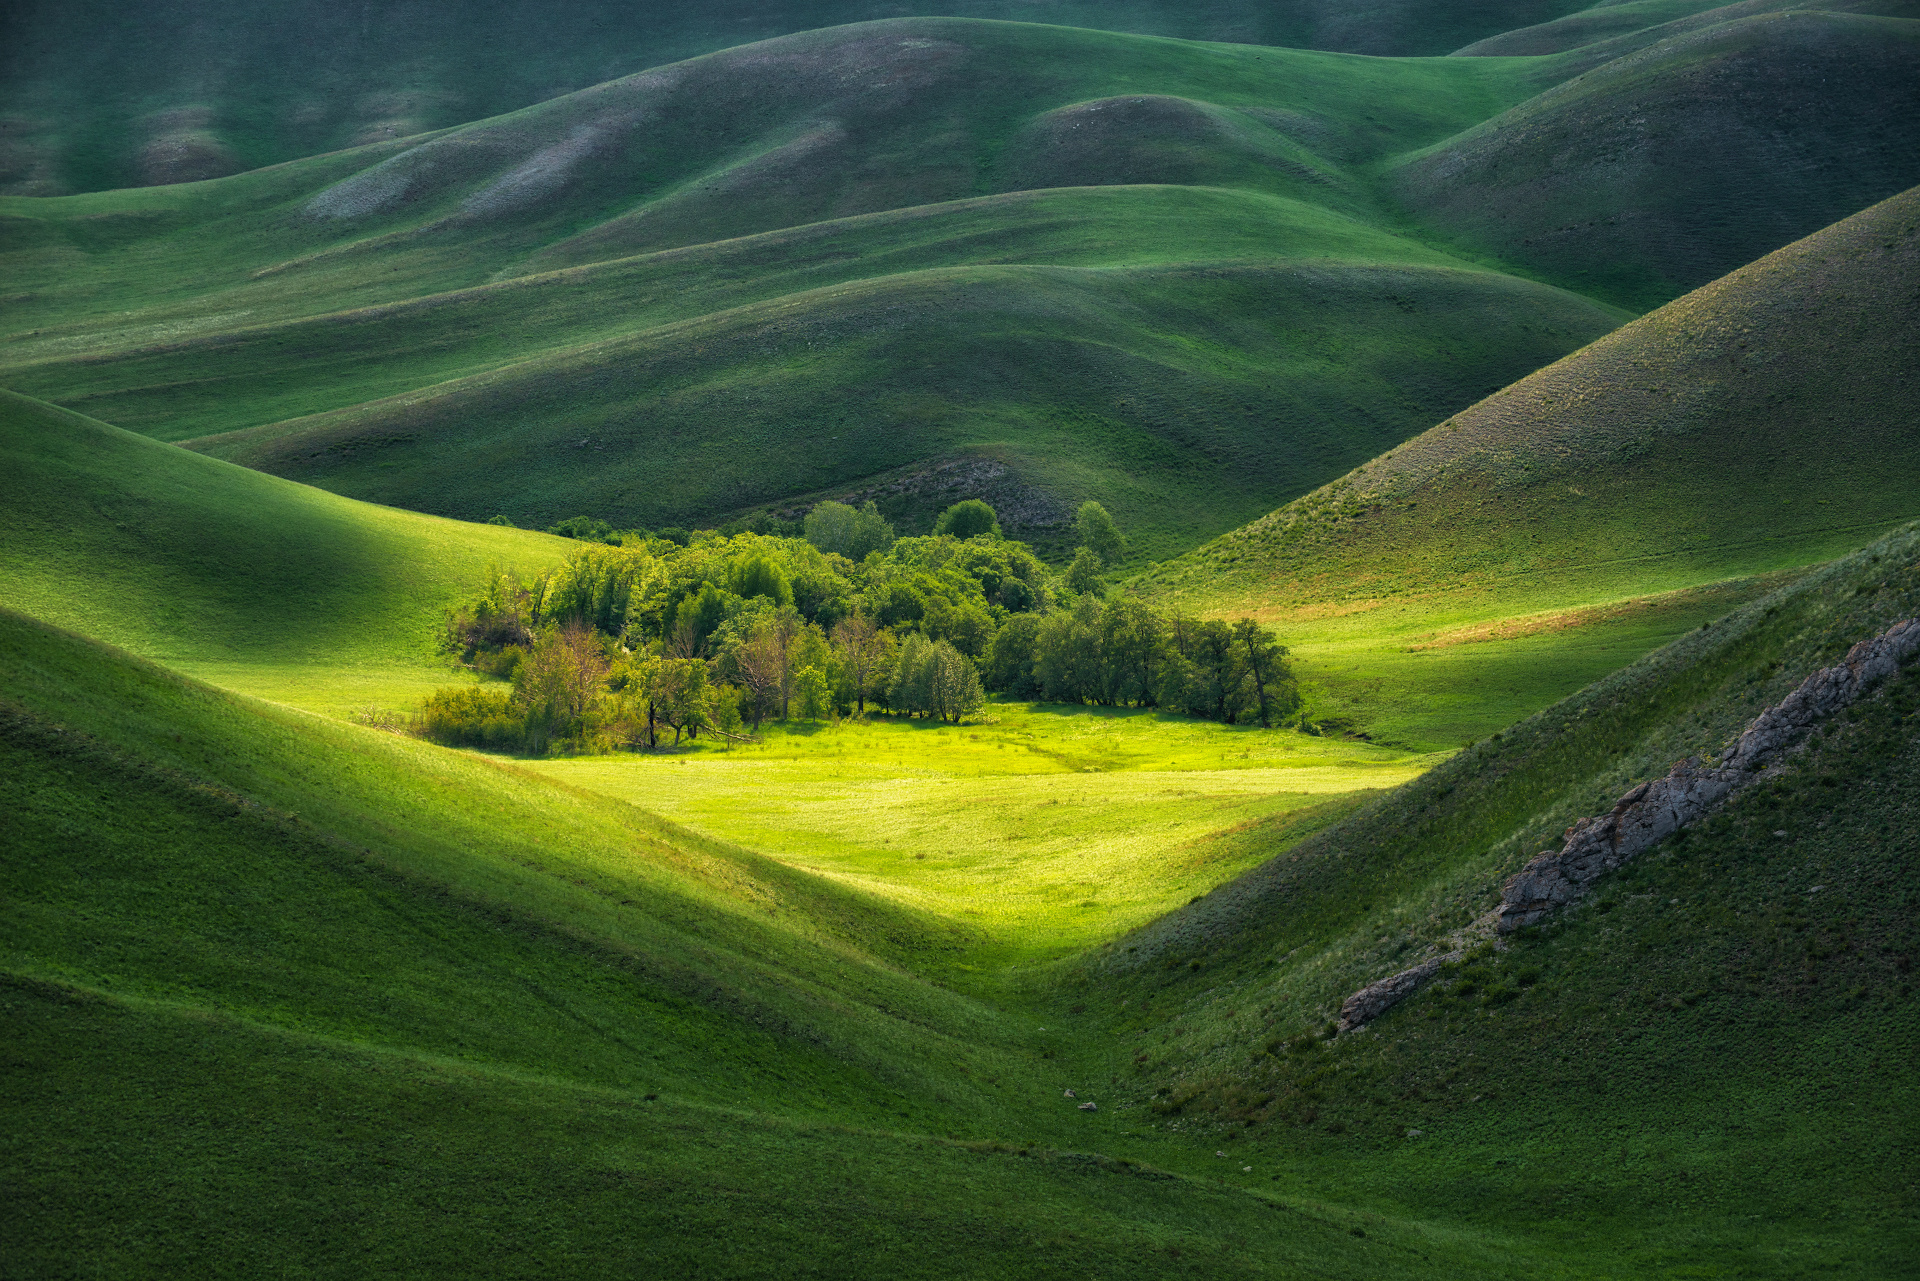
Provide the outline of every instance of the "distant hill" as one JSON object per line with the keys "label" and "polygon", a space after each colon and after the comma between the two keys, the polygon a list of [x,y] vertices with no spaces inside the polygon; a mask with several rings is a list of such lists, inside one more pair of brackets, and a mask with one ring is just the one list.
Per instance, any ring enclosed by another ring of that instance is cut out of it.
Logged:
{"label": "distant hill", "polygon": [[1395,187],[1409,206],[1465,244],[1592,296],[1637,308],[1653,306],[1920,181],[1920,21],[1798,11],[1741,18],[1689,30],[1605,63],[1400,164]]}
{"label": "distant hill", "polygon": [[1306,491],[1596,336],[1650,306],[1917,180],[1911,22],[1794,12],[1743,18],[1668,37],[1586,73],[1555,57],[1378,58],[957,18],[896,19],[794,34],[648,70],[471,124],[197,183],[0,203],[0,265],[12,285],[0,383],[97,418],[365,498],[470,519],[502,512],[536,527],[586,510],[624,525],[712,525],[756,511],[795,512],[821,497],[884,496],[903,529],[924,529],[959,475],[983,477],[1025,534],[1050,547],[1065,511],[1097,498],[1128,528],[1134,565],[1182,551]]}
{"label": "distant hill", "polygon": [[[471,519],[502,512],[533,526],[588,510],[623,524],[712,524],[744,511],[878,489],[899,496],[903,470],[994,470],[1026,533],[1097,497],[1127,525],[1137,558],[1172,554],[1301,492],[1626,319],[1625,313],[1460,262],[1393,225],[1372,170],[1390,152],[1442,139],[1531,92],[1517,67],[1486,58],[1392,62],[1032,26],[915,19],[798,35],[663,68],[408,145],[388,143],[205,184],[5,204],[10,269],[27,291],[0,357],[0,379],[21,392],[350,494]],[[899,500],[903,528],[924,528],[943,491]]]}
{"label": "distant hill", "polygon": [[697,6],[591,0],[510,4],[502,0],[419,0],[405,5],[329,4],[306,0],[264,5],[246,0],[71,0],[25,0],[0,12],[0,192],[40,195],[204,179],[368,142],[410,136],[509,111],[654,65],[796,32],[910,14],[1018,20],[1200,40],[1323,49],[1391,56],[1431,56],[1518,27],[1554,19],[1577,6],[1577,0],[1374,0],[1358,6],[1324,0],[1230,1],[1197,5],[1177,0],[1044,0],[954,0],[910,7],[873,0],[722,0]]}

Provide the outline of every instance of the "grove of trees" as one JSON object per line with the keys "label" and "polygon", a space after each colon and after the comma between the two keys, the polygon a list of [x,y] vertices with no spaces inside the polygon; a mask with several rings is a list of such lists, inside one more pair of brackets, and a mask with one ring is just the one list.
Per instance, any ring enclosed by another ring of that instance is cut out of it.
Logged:
{"label": "grove of trees", "polygon": [[[704,531],[678,538],[628,535],[617,544],[589,541],[562,566],[529,579],[498,569],[447,620],[442,649],[501,684],[449,688],[431,696],[418,721],[420,733],[440,741],[535,752],[655,747],[702,735],[738,739],[772,720],[826,721],[875,709],[957,723],[980,710],[988,689],[1024,699],[1160,708],[1231,723],[1279,726],[1297,721],[1302,704],[1282,646],[1251,618],[1229,623],[1164,613],[1124,594],[1107,594],[1098,571],[1123,548],[1117,529],[1098,504],[1083,505],[1076,523],[1084,545],[1064,574],[1051,571],[1025,544],[1003,537],[991,506],[971,499],[947,510],[932,536],[900,538],[873,508],[822,502],[805,517],[803,537]],[[567,523],[581,534],[601,532],[583,519]]]}

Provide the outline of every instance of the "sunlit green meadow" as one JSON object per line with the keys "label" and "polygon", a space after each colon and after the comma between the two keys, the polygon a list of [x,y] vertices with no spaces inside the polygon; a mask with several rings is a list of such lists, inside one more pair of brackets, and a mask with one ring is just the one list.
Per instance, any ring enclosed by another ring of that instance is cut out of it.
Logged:
{"label": "sunlit green meadow", "polygon": [[1289,731],[1233,728],[1150,712],[999,703],[978,723],[955,726],[877,718],[834,726],[768,725],[760,743],[723,747],[704,742],[667,756],[620,755],[536,762],[532,769],[632,803],[695,829],[953,920],[975,941],[959,968],[998,967],[1060,956],[1113,936],[1214,887],[1270,854],[1215,840],[1218,835],[1273,816],[1293,816],[1277,829],[1283,843],[1308,834],[1375,791],[1399,785],[1445,758]]}

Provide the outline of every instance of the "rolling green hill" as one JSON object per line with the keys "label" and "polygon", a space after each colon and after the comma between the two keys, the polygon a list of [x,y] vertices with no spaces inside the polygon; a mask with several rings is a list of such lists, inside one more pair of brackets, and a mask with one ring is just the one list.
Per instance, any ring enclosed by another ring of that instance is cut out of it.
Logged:
{"label": "rolling green hill", "polygon": [[359,497],[479,519],[496,510],[529,522],[579,508],[651,528],[713,509],[781,505],[799,494],[847,490],[879,472],[968,456],[992,460],[1036,493],[1040,519],[1061,522],[1083,496],[1100,497],[1137,536],[1137,556],[1169,555],[1404,438],[1439,406],[1459,404],[1612,324],[1612,316],[1565,294],[1482,272],[1310,263],[1294,268],[1218,265],[1137,269],[987,268],[918,272],[801,294],[579,348],[343,411],[189,442],[191,448]]}
{"label": "rolling green hill", "polygon": [[190,453],[14,394],[0,392],[0,567],[6,606],[98,637],[185,670],[219,674],[224,682],[338,710],[445,680],[444,668],[432,658],[443,609],[466,595],[492,564],[535,567],[558,563],[574,544],[541,534],[462,523],[361,503]]}
{"label": "rolling green hill", "polygon": [[[661,68],[419,142],[373,146],[204,184],[8,203],[9,271],[23,286],[0,374],[12,388],[121,425],[361,497],[478,520],[500,512],[539,526],[588,509],[623,524],[706,524],[749,509],[885,488],[929,470],[1003,473],[1012,511],[1042,526],[1096,496],[1128,521],[1138,558],[1175,553],[1331,476],[1625,319],[1623,313],[1459,262],[1396,226],[1371,171],[1390,151],[1443,138],[1531,92],[1518,68],[1488,59],[1372,60],[1021,25],[913,19],[798,35]],[[932,498],[894,513],[910,529],[928,520]]]}
{"label": "rolling green hill", "polygon": [[1214,3],[967,0],[912,8],[860,0],[727,1],[696,7],[610,2],[509,4],[494,0],[430,0],[397,8],[296,2],[265,6],[228,0],[172,0],[135,6],[120,0],[81,0],[75,3],[23,3],[0,12],[0,116],[7,121],[0,154],[0,188],[14,194],[42,195],[209,178],[372,141],[409,136],[512,110],[647,67],[794,32],[911,14],[1032,21],[1171,37],[1407,56],[1438,55],[1477,39],[1558,17],[1578,5],[1570,0],[1373,0],[1364,6],[1297,0],[1281,4]]}
{"label": "rolling green hill", "polygon": [[[1705,584],[1818,563],[1920,513],[1916,384],[1909,353],[1920,264],[1920,192],[1906,192],[1653,312],[1488,399],[1340,480],[1141,578],[1143,591],[1208,609],[1258,609],[1341,685],[1355,715],[1403,707],[1408,686],[1438,693],[1449,664],[1539,663],[1617,625],[1635,630],[1672,604],[1665,626],[1680,630],[1727,606],[1691,595]],[[1599,673],[1576,666],[1537,686],[1536,707]],[[1486,697],[1454,669],[1462,702]],[[1487,720],[1465,733],[1474,738],[1499,726]]]}
{"label": "rolling green hill", "polygon": [[579,786],[225,693],[10,612],[0,612],[0,796],[11,825],[4,952],[7,1256],[30,1275],[106,1265],[130,1275],[192,1267],[591,1275],[664,1268],[688,1274],[1084,1275],[1582,1276],[1631,1264],[1683,1270],[1736,1259],[1752,1275],[1882,1275],[1911,1243],[1901,1188],[1913,1150],[1886,1120],[1913,1085],[1914,1002],[1898,968],[1912,940],[1911,775],[1913,676],[1884,690],[1769,786],[1602,888],[1601,902],[1454,974],[1362,1033],[1323,1043],[1308,1035],[1342,995],[1472,917],[1501,873],[1558,827],[1683,751],[1706,750],[1855,639],[1920,608],[1911,529],[1676,645],[1305,839],[1290,818],[1247,824],[1219,842],[1265,866],[1132,935],[1045,969],[963,974],[972,934],[913,900],[913,861],[858,888],[683,829]]}
{"label": "rolling green hill", "polygon": [[1554,88],[1398,165],[1396,189],[1411,208],[1471,246],[1581,292],[1636,308],[1650,307],[1920,182],[1920,21],[1845,14],[1790,12],[1744,17],[1683,32],[1590,69]]}
{"label": "rolling green hill", "polygon": [[1106,1048],[1098,1067],[1121,1106],[1150,1111],[1168,1128],[1218,1136],[1230,1166],[1328,1169],[1326,1187],[1385,1191],[1411,1214],[1447,1209],[1484,1228],[1527,1232],[1575,1253],[1607,1240],[1614,1274],[1685,1272],[1698,1251],[1727,1272],[1816,1269],[1859,1278],[1898,1275],[1912,1256],[1912,1129],[1903,1094],[1913,1088],[1920,1018],[1910,973],[1920,892],[1913,827],[1920,773],[1920,665],[1833,720],[1764,782],[1601,882],[1589,899],[1497,952],[1483,947],[1365,1029],[1324,1043],[1313,1036],[1353,990],[1419,962],[1498,899],[1501,882],[1579,816],[1607,813],[1620,795],[1687,755],[1720,755],[1754,715],[1860,641],[1920,612],[1920,527],[1912,525],[1702,629],[1482,743],[1244,877],[1091,956],[1061,997],[1086,1004],[1085,1035]]}
{"label": "rolling green hill", "polygon": [[1742,17],[1671,35],[1589,71],[1556,57],[1379,58],[966,19],[896,19],[800,33],[657,67],[476,123],[200,183],[0,203],[0,265],[16,285],[0,376],[13,389],[132,429],[354,496],[474,520],[502,513],[534,526],[586,511],[625,525],[712,524],[762,508],[791,513],[820,498],[888,494],[902,527],[919,529],[970,475],[1040,542],[1083,499],[1102,500],[1130,530],[1134,566],[1178,552],[1330,479],[1626,319],[1594,296],[1645,308],[1911,182],[1909,24],[1892,18],[1799,13]]}

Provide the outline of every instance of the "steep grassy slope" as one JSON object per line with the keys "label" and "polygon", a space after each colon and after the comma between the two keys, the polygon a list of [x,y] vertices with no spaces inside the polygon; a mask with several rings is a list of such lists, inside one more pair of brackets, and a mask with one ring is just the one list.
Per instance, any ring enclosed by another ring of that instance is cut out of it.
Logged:
{"label": "steep grassy slope", "polygon": [[442,609],[471,590],[490,564],[539,567],[562,560],[571,544],[545,535],[455,522],[372,506],[196,455],[9,393],[0,394],[0,601],[48,621],[79,629],[176,665],[221,673],[242,685],[300,699],[304,669],[323,670],[328,690],[307,689],[331,708],[354,706],[375,688],[445,679],[430,659]]}
{"label": "steep grassy slope", "polygon": [[1746,17],[1683,32],[1600,66],[1399,165],[1396,182],[1408,205],[1470,245],[1584,293],[1632,307],[1651,307],[1920,181],[1920,22],[1869,16],[1795,12]]}
{"label": "steep grassy slope", "polygon": [[[863,0],[727,0],[695,8],[610,2],[508,4],[493,0],[436,0],[383,10],[302,2],[266,6],[223,0],[177,0],[132,6],[121,0],[11,4],[0,16],[0,115],[8,118],[0,181],[10,193],[36,195],[202,179],[371,141],[411,135],[500,113],[643,68],[742,43],[840,24],[898,16],[902,7]],[[1513,0],[1468,5],[1448,0],[1379,0],[1359,6],[1300,0],[1274,5],[1236,1],[1198,6],[1166,0],[1107,3],[1061,0],[1041,6],[1000,0],[951,0],[917,7],[915,13],[1034,21],[1209,41],[1234,41],[1391,55],[1438,55],[1473,40],[1556,17],[1577,6],[1577,0]]]}
{"label": "steep grassy slope", "polygon": [[[1610,614],[1592,606],[1820,561],[1920,512],[1916,384],[1910,356],[1920,264],[1920,192],[1909,192],[1801,241],[1645,317],[1491,398],[1337,482],[1142,579],[1143,590],[1210,609],[1257,608],[1319,661],[1364,669],[1366,681],[1421,682],[1414,668],[1530,635],[1574,639]],[[1363,717],[1369,693],[1349,679],[1346,694]],[[1385,691],[1381,709],[1405,701]]]}
{"label": "steep grassy slope", "polygon": [[1449,1206],[1477,1225],[1527,1229],[1570,1250],[1604,1249],[1618,1273],[1653,1274],[1702,1255],[1744,1274],[1898,1275],[1912,1256],[1914,1154],[1908,1094],[1917,1083],[1920,1014],[1909,974],[1920,888],[1913,824],[1920,773],[1920,670],[1912,668],[1817,734],[1812,749],[1698,828],[1673,838],[1598,887],[1593,900],[1497,952],[1481,951],[1363,1031],[1326,1043],[1313,1037],[1350,991],[1420,960],[1497,899],[1500,882],[1575,817],[1607,811],[1622,792],[1688,754],[1719,754],[1752,716],[1858,641],[1920,611],[1920,527],[1909,526],[1485,741],[1412,784],[1093,958],[1059,1000],[1086,1008],[1075,1026],[1082,1078],[1109,1105],[1222,1148],[1231,1167],[1319,1170],[1329,1196],[1368,1188],[1413,1214]]}

